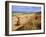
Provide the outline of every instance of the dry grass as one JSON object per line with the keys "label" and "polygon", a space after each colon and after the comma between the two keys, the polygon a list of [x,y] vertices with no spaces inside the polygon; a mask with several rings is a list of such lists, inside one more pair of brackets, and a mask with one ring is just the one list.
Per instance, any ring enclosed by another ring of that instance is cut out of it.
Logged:
{"label": "dry grass", "polygon": [[16,14],[16,16],[13,16],[12,19],[13,24],[12,25],[12,29],[13,31],[22,30],[34,30],[41,29],[41,15],[31,14]]}

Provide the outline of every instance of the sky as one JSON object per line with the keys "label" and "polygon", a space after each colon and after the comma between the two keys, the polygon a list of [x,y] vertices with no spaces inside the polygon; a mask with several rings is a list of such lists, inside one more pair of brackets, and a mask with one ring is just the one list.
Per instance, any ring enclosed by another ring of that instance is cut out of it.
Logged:
{"label": "sky", "polygon": [[13,5],[12,7],[12,11],[16,12],[14,11],[19,12],[40,12],[41,11],[41,7],[29,6],[19,6]]}

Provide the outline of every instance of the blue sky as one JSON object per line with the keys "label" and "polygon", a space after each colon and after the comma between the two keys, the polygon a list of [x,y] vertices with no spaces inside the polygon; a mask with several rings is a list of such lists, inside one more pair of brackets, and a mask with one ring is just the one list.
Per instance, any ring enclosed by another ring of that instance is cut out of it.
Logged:
{"label": "blue sky", "polygon": [[19,6],[13,5],[12,7],[12,11],[21,12],[40,12],[41,11],[41,7],[29,6]]}

